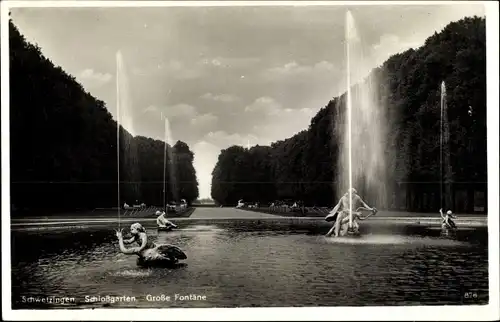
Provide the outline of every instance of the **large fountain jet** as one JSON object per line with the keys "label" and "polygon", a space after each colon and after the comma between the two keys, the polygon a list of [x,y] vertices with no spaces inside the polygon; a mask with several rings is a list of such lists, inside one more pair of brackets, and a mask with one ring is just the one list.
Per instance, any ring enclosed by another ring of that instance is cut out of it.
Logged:
{"label": "large fountain jet", "polygon": [[[122,186],[121,181],[129,181],[125,188],[125,198],[135,200],[140,198],[139,184],[138,182],[140,177],[139,173],[138,156],[137,147],[134,142],[133,137],[135,131],[131,107],[131,100],[129,96],[128,77],[127,79],[126,70],[122,53],[119,50],[116,54],[116,101],[117,141],[117,155],[118,199],[118,204],[119,208],[122,206],[121,201],[122,196],[121,191]],[[123,132],[128,131],[130,134]]]}
{"label": "large fountain jet", "polygon": [[[346,14],[345,29],[346,88],[345,110],[339,113],[341,120],[337,120],[337,124],[345,124],[347,127],[337,126],[339,141],[339,149],[337,190],[341,194],[349,188],[350,208],[352,214],[352,197],[351,188],[355,188],[366,197],[367,201],[381,207],[385,206],[387,192],[386,184],[387,180],[386,175],[385,143],[387,123],[384,112],[381,108],[378,96],[378,92],[376,79],[371,75],[364,79],[371,66],[367,66],[363,54],[363,49],[352,14],[349,10]],[[348,224],[352,226],[352,215]]]}
{"label": "large fountain jet", "polygon": [[[167,193],[167,185],[170,184],[170,190],[172,194],[173,201],[179,202],[179,200],[176,173],[176,167],[174,151],[173,152],[174,143],[172,133],[170,127],[169,119],[162,114],[162,118],[164,119],[164,162],[163,185],[163,199],[165,211],[166,211],[167,203],[166,199]],[[167,180],[167,172],[169,177]]]}
{"label": "large fountain jet", "polygon": [[352,227],[352,161],[352,109],[351,78],[350,69],[351,71],[350,60],[350,46],[351,42],[354,38],[354,31],[355,31],[353,18],[351,13],[349,10],[346,15],[345,39],[346,43],[346,59],[347,75],[346,79],[347,95],[347,103],[348,123],[347,127],[348,145],[348,173],[349,195],[349,209],[350,213],[349,220],[349,227]]}

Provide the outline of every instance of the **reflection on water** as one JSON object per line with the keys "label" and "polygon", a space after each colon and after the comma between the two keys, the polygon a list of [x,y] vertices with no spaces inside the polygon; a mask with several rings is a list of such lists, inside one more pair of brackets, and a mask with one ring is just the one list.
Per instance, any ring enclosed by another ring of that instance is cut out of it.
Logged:
{"label": "reflection on water", "polygon": [[[323,237],[326,231],[311,222],[297,223],[248,220],[244,221],[229,221],[212,225],[201,225],[184,221],[176,232],[158,232],[154,229],[148,229],[148,235],[158,243],[169,243],[177,245],[189,255],[184,265],[174,268],[140,268],[136,266],[136,257],[119,253],[113,229],[90,228],[85,231],[36,233],[29,231],[16,231],[12,233],[12,270],[13,288],[12,299],[14,308],[93,307],[214,307],[387,305],[429,305],[464,304],[464,292],[473,292],[478,295],[473,304],[488,303],[487,229],[464,230],[444,239],[439,231],[416,227],[378,227],[363,226],[364,234],[361,238],[332,239]],[[23,297],[66,296],[75,298],[76,303],[60,304],[45,304],[23,303]],[[89,297],[135,296],[136,302],[89,303]],[[206,296],[206,300],[175,300],[175,294],[185,295],[194,294]],[[170,295],[170,301],[147,301],[147,294],[165,298]]]}

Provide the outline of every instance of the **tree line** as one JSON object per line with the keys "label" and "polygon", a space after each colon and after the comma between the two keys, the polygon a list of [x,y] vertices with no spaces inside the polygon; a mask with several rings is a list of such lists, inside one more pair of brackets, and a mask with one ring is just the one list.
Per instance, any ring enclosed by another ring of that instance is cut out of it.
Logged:
{"label": "tree line", "polygon": [[118,207],[118,197],[121,205],[126,202],[131,205],[137,201],[149,205],[163,206],[164,174],[164,153],[167,157],[166,201],[185,199],[190,203],[198,198],[198,184],[193,163],[194,154],[186,143],[179,141],[173,146],[167,145],[162,141],[140,136],[133,136],[120,125],[119,130],[120,143],[119,150],[120,189],[118,189],[118,162],[117,123],[107,109],[104,102],[93,97],[71,76],[44,56],[39,47],[28,42],[13,23],[9,20],[10,68],[10,158],[11,202],[14,211],[28,210],[33,212],[81,209],[91,209],[101,207]]}
{"label": "tree line", "polygon": [[[469,17],[449,24],[440,32],[429,37],[421,47],[393,55],[379,67],[373,69],[365,81],[376,85],[377,103],[389,121],[384,146],[387,189],[367,195],[368,201],[382,209],[403,209],[413,211],[437,211],[440,207],[453,209],[459,212],[485,212],[487,203],[486,98],[486,55],[485,18]],[[313,117],[308,128],[289,138],[275,142],[268,146],[257,146],[247,149],[240,146],[233,146],[221,151],[212,174],[212,197],[217,203],[235,205],[239,199],[264,203],[285,199],[302,200],[308,205],[331,206],[345,191],[340,189],[336,181],[341,171],[338,166],[341,119],[346,107],[346,94],[334,98]],[[444,80],[447,88],[445,119],[448,137],[441,154],[441,84]],[[358,182],[356,188],[362,192],[368,193],[366,183]],[[384,194],[383,198],[375,198],[374,194]]]}

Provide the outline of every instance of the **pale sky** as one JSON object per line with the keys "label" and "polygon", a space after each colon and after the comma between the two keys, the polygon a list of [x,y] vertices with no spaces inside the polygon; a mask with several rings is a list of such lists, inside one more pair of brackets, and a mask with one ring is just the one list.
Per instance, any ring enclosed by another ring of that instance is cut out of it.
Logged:
{"label": "pale sky", "polygon": [[200,185],[200,198],[210,197],[211,174],[221,149],[234,145],[267,145],[274,141],[287,138],[308,127],[311,118],[334,97],[345,90],[344,53],[344,22],[347,9],[352,12],[365,57],[364,66],[376,67],[393,54],[423,45],[425,39],[451,22],[467,16],[485,16],[485,8],[480,4],[459,4],[418,6],[400,5],[383,6],[233,7],[81,8],[13,8],[11,17],[27,40],[38,45],[46,57],[72,75],[95,97],[104,101],[112,115],[116,118],[116,52],[121,51],[127,76],[129,106],[122,108],[120,114],[130,120],[124,126],[133,133],[163,140],[165,130],[159,114],[168,115],[172,134],[168,141],[186,141],[195,154],[195,167]]}

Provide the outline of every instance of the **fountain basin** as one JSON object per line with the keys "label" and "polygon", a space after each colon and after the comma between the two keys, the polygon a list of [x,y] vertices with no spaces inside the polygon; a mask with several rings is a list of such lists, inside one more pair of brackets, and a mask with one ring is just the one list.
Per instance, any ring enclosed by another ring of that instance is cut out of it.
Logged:
{"label": "fountain basin", "polygon": [[[476,304],[486,303],[488,299],[488,235],[485,227],[457,231],[452,237],[443,237],[439,230],[417,225],[397,224],[376,224],[374,220],[361,226],[362,236],[358,238],[324,238],[331,224],[317,218],[285,218],[280,216],[236,219],[227,217],[246,214],[247,212],[231,209],[206,208],[189,218],[173,220],[179,228],[171,232],[156,232],[154,219],[142,220],[151,239],[156,242],[178,245],[188,256],[183,265],[176,268],[141,268],[136,265],[136,257],[120,254],[114,233],[116,221],[87,223],[85,229],[50,229],[34,231],[13,225],[11,242],[12,256],[12,301],[14,308],[33,308],[33,304],[22,303],[22,296],[67,294],[75,297],[75,302],[62,304],[39,304],[39,308],[59,308],[138,307],[225,307],[387,305],[445,305],[462,304],[470,300],[463,297],[464,289],[477,292]],[[207,300],[190,301],[152,302],[145,298],[149,295],[199,294]],[[135,297],[137,301],[108,303],[86,301],[85,296],[124,296]],[[64,227],[70,224],[59,224],[52,227]]]}

